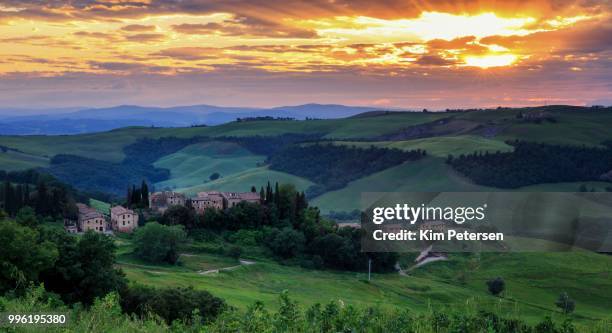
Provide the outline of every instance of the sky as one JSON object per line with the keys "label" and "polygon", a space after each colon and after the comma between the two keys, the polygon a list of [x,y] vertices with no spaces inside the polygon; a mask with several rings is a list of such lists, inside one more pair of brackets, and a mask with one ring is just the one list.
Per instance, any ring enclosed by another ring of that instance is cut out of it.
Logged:
{"label": "sky", "polygon": [[203,104],[262,107],[316,103],[432,109],[563,104],[583,105],[612,104],[612,4],[608,1],[574,0],[496,1],[341,0],[277,1],[252,0],[208,1],[180,0],[96,0],[0,1],[0,108],[15,107],[19,108],[98,107],[128,104],[163,106]]}

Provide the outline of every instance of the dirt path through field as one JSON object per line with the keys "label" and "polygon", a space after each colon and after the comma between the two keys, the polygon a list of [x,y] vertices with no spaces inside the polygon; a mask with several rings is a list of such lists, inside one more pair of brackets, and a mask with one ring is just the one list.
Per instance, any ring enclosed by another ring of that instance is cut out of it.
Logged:
{"label": "dirt path through field", "polygon": [[230,271],[238,268],[244,265],[245,266],[256,264],[256,263],[257,262],[248,260],[241,259],[239,260],[240,264],[238,265],[232,266],[216,269],[199,271],[198,274],[205,275],[213,274],[218,273],[221,271]]}

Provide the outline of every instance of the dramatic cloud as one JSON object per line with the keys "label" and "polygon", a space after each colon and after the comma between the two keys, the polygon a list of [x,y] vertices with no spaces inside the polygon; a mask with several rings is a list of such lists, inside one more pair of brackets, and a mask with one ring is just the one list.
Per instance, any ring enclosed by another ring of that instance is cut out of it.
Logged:
{"label": "dramatic cloud", "polygon": [[[612,41],[611,4],[607,1],[579,0],[492,1],[460,0],[411,1],[327,0],[270,2],[265,0],[208,1],[188,0],[83,0],[63,1],[5,0],[0,5],[0,81],[14,83],[3,88],[0,102],[26,106],[38,95],[38,101],[58,104],[58,81],[81,91],[80,80],[92,88],[99,77],[99,102],[84,99],[83,103],[122,103],[141,99],[140,103],[148,105],[147,98],[170,96],[185,103],[209,102],[220,99],[219,104],[253,103],[259,105],[281,104],[296,100],[425,107],[534,104],[551,101],[585,104],[610,100]],[[186,92],[187,81],[197,87],[214,87],[207,96]],[[111,86],[133,91],[129,98],[118,90],[104,88],[111,82]],[[45,91],[45,81],[51,94],[37,95],[37,91]],[[22,89],[35,81],[37,89]],[[80,105],[79,97],[67,100]]]}
{"label": "dramatic cloud", "polygon": [[148,32],[156,30],[155,26],[136,24],[131,24],[121,27],[121,30],[132,32]]}

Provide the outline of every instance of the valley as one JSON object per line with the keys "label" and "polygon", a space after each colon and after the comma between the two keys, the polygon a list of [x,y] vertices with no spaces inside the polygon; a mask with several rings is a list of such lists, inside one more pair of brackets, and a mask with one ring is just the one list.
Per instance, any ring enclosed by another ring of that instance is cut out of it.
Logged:
{"label": "valley", "polygon": [[[604,153],[612,134],[607,128],[612,122],[612,109],[549,106],[542,109],[555,120],[533,122],[519,115],[539,110],[525,109],[499,109],[456,112],[373,112],[341,119],[309,120],[260,120],[233,122],[215,126],[174,128],[144,127],[127,127],[106,132],[56,136],[0,136],[0,146],[10,148],[0,152],[0,169],[11,173],[36,168],[42,172],[49,172],[77,189],[109,189],[104,196],[92,193],[88,203],[100,212],[108,212],[111,204],[122,203],[126,188],[145,180],[153,191],[174,191],[190,196],[207,191],[242,192],[277,184],[291,184],[297,193],[305,192],[310,206],[319,210],[322,217],[351,213],[363,207],[362,192],[478,192],[489,191],[543,192],[610,191],[612,183],[602,178],[534,184],[505,189],[481,185],[448,163],[449,156],[510,154],[515,152],[516,140],[585,150],[595,148]],[[160,288],[184,286],[207,291],[226,300],[229,305],[245,310],[258,300],[271,309],[276,309],[278,294],[285,290],[304,307],[335,300],[362,307],[407,308],[417,313],[427,313],[435,309],[461,309],[476,314],[481,309],[514,316],[535,324],[548,315],[559,323],[565,318],[554,305],[559,292],[569,292],[578,305],[573,317],[578,326],[588,327],[611,321],[609,311],[611,285],[612,261],[610,256],[576,249],[567,252],[452,254],[445,260],[414,268],[414,254],[400,254],[398,262],[403,272],[375,272],[369,282],[366,270],[313,266],[316,260],[294,256],[279,258],[258,235],[247,242],[236,236],[240,232],[232,230],[194,233],[181,246],[177,264],[153,263],[142,260],[134,254],[135,240],[131,235],[116,235],[116,266],[121,268],[129,281]],[[308,146],[330,155],[318,160],[314,157],[299,163],[314,163],[308,170],[315,170],[317,165],[346,165],[337,170],[330,167],[315,174],[301,173],[300,165],[290,164],[292,156]],[[498,275],[505,279],[507,288],[503,298],[490,295],[484,283]],[[364,174],[359,173],[370,162],[367,158],[346,160],[350,156],[373,156],[382,152],[386,162]],[[240,259],[253,263],[245,266],[228,252],[235,247],[241,248]],[[334,178],[349,180],[336,188],[322,186]],[[338,222],[357,222],[358,214]]]}

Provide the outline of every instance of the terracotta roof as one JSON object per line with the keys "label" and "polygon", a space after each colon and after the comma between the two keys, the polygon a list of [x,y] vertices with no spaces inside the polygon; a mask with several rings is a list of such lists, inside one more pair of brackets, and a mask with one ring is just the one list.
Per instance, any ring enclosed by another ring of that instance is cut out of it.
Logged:
{"label": "terracotta roof", "polygon": [[111,208],[111,213],[115,215],[130,214],[135,214],[134,211],[123,207],[123,206],[118,205],[120,206],[115,206]]}
{"label": "terracotta roof", "polygon": [[241,192],[243,193],[239,193],[239,195],[240,199],[245,200],[259,200],[260,198],[260,197],[259,193],[253,192]]}
{"label": "terracotta roof", "polygon": [[93,208],[81,203],[77,203],[76,205],[79,211],[79,219],[84,220],[86,220],[96,218],[104,218],[104,215]]}

